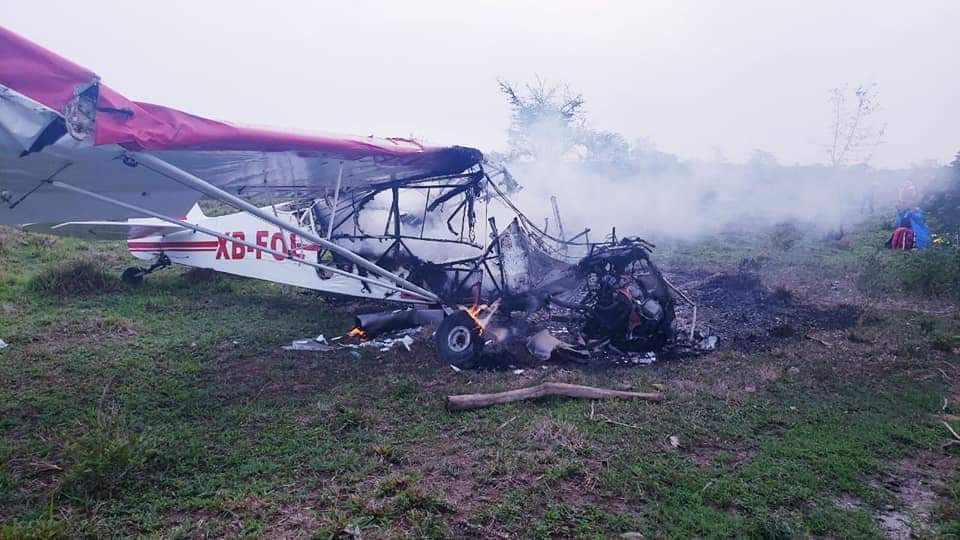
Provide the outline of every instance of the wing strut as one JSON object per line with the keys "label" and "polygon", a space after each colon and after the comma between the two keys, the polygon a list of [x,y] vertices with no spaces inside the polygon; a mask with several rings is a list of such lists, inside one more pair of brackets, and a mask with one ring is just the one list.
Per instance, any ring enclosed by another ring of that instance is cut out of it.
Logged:
{"label": "wing strut", "polygon": [[332,210],[328,226],[327,236],[327,240],[331,240],[337,213],[342,179],[344,163],[341,160],[334,195]]}
{"label": "wing strut", "polygon": [[48,185],[82,195],[138,213],[150,216],[158,219],[184,228],[216,237],[223,240],[235,243],[279,257],[355,280],[360,280],[388,290],[424,296],[424,300],[438,302],[435,295],[422,295],[418,292],[413,292],[400,286],[364,277],[332,267],[306,260],[293,257],[291,251],[283,252],[224,234],[205,227],[166,216],[160,213],[121,201],[65,183],[58,181],[50,181]]}
{"label": "wing strut", "polygon": [[247,212],[282,229],[302,237],[342,257],[348,261],[376,275],[390,280],[399,287],[440,304],[445,304],[437,295],[404,279],[361,257],[355,253],[317,235],[292,225],[221,189],[153,155],[139,152],[130,152],[129,156],[144,164],[182,184],[192,188],[208,196],[230,205],[238,210]]}

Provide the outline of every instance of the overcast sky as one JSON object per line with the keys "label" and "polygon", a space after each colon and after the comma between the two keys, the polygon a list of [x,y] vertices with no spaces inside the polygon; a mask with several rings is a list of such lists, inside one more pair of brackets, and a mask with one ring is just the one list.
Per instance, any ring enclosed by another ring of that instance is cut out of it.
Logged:
{"label": "overcast sky", "polygon": [[745,160],[755,148],[772,152],[784,163],[824,161],[830,121],[829,92],[834,86],[877,83],[888,134],[873,163],[877,166],[905,166],[931,159],[946,163],[960,148],[960,1],[950,0],[658,1],[356,1],[162,1],[0,1],[1,24],[97,72],[106,83],[133,99],[163,104],[217,119],[288,128],[386,136],[417,136],[432,142],[469,145],[488,150],[502,150],[510,112],[497,89],[497,77],[523,82],[537,76],[567,83],[586,97],[589,117],[595,127],[654,140],[661,149],[688,158]]}

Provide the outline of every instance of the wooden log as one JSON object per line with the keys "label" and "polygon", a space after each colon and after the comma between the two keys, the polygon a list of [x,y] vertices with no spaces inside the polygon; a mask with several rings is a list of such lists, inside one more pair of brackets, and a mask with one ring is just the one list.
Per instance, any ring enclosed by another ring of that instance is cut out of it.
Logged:
{"label": "wooden log", "polygon": [[522,400],[535,399],[551,396],[558,396],[582,399],[638,399],[650,401],[662,401],[664,396],[658,392],[644,393],[612,390],[572,384],[547,382],[536,386],[517,389],[498,393],[484,394],[472,394],[448,396],[446,404],[448,410],[455,411],[475,409]]}

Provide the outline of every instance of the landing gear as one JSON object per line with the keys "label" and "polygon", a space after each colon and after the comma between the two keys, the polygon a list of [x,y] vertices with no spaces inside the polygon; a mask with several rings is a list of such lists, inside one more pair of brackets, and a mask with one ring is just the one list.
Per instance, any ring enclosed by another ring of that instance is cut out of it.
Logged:
{"label": "landing gear", "polygon": [[124,283],[131,284],[138,284],[142,282],[144,277],[144,269],[139,267],[129,267],[122,273],[121,278]]}
{"label": "landing gear", "polygon": [[157,261],[147,268],[139,267],[129,267],[122,273],[121,278],[124,283],[134,285],[142,283],[145,276],[155,271],[169,266],[172,264],[170,260],[165,254],[162,254],[158,257]]}
{"label": "landing gear", "polygon": [[483,342],[481,335],[481,330],[476,322],[466,313],[461,310],[444,318],[437,330],[434,337],[436,347],[440,356],[443,361],[460,368],[470,368],[474,366],[482,350]]}

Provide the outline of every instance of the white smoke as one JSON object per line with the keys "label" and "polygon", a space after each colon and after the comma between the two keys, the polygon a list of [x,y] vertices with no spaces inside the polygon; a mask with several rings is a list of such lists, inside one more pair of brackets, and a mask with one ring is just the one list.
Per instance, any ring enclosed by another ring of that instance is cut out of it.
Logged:
{"label": "white smoke", "polygon": [[542,224],[545,218],[551,222],[551,232],[557,233],[550,203],[550,196],[557,196],[564,228],[567,238],[587,228],[591,228],[591,239],[603,238],[615,227],[619,236],[634,235],[654,239],[694,239],[717,234],[730,228],[761,229],[780,222],[796,222],[819,231],[847,227],[874,216],[893,216],[897,193],[905,182],[910,181],[921,187],[933,184],[942,173],[942,168],[922,167],[906,170],[880,170],[863,167],[836,168],[820,165],[781,165],[770,159],[756,159],[744,164],[675,161],[664,167],[648,167],[640,156],[613,163],[579,159],[565,156],[512,163],[509,168],[523,189],[512,197],[535,223]]}

